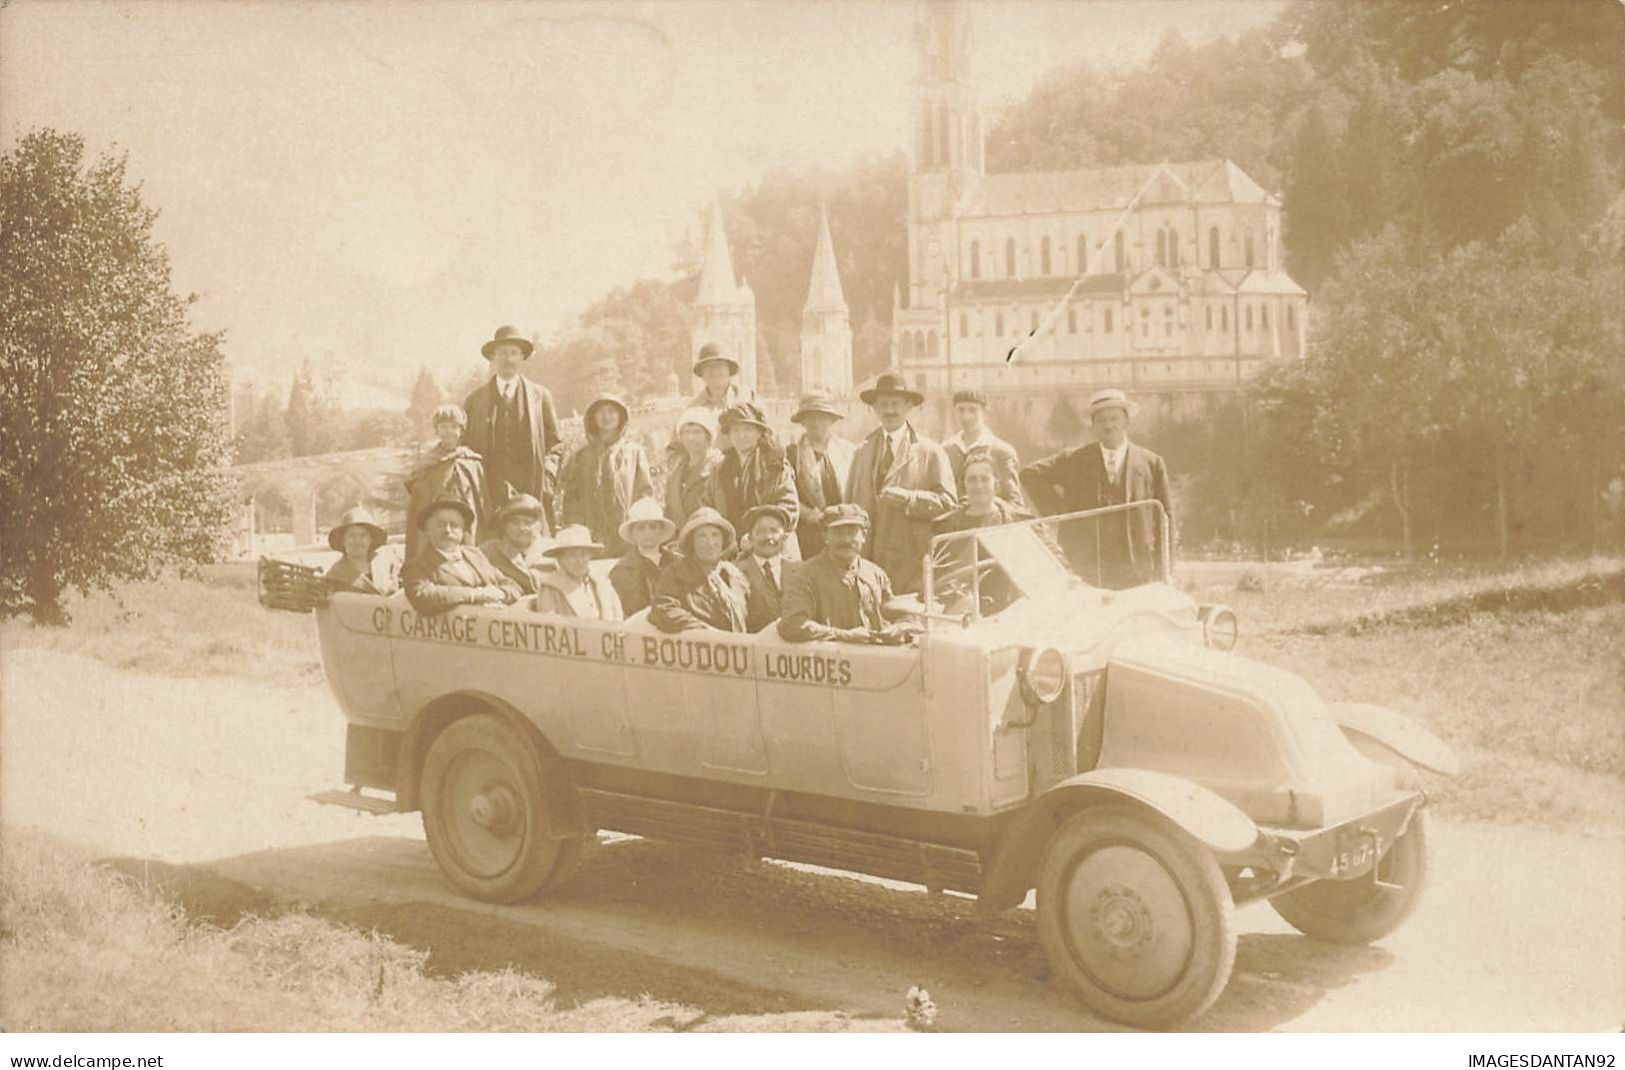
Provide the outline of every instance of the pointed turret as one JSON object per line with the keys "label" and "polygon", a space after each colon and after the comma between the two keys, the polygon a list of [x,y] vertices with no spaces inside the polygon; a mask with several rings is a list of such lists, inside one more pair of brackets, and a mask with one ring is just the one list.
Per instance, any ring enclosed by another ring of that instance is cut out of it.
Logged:
{"label": "pointed turret", "polygon": [[720,200],[714,202],[712,213],[707,229],[705,249],[698,290],[695,300],[695,305],[733,305],[741,301],[740,287],[733,268],[724,225]]}
{"label": "pointed turret", "polygon": [[725,229],[720,198],[713,202],[705,239],[705,246],[698,288],[694,301],[694,319],[691,325],[691,339],[696,353],[705,343],[713,343],[741,366],[737,382],[743,387],[753,391],[757,386],[756,305],[754,291],[735,275]]}
{"label": "pointed turret", "polygon": [[827,211],[821,204],[819,229],[803,318],[801,342],[802,390],[827,390],[839,396],[851,394],[853,379],[853,338],[848,307],[841,284],[828,223]]}
{"label": "pointed turret", "polygon": [[830,311],[849,312],[839,275],[828,223],[827,209],[821,204],[819,228],[807,300],[803,310],[807,314]]}

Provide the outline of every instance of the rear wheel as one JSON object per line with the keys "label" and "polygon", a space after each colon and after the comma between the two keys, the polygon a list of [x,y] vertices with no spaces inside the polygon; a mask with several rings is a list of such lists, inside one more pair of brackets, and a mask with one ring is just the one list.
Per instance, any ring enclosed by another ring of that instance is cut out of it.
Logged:
{"label": "rear wheel", "polygon": [[1366,944],[1385,937],[1397,929],[1413,912],[1424,888],[1427,869],[1424,814],[1415,812],[1405,833],[1398,838],[1371,872],[1348,881],[1320,880],[1271,898],[1271,905],[1280,916],[1300,932],[1315,939],[1337,944]]}
{"label": "rear wheel", "polygon": [[424,759],[420,791],[424,827],[433,857],[448,880],[466,894],[488,902],[515,902],[563,879],[581,849],[581,840],[552,838],[541,769],[525,739],[500,717],[484,714],[455,721],[438,734]]}
{"label": "rear wheel", "polygon": [[1224,989],[1234,962],[1236,939],[1232,924],[1233,902],[1215,859],[1197,841],[1160,816],[1134,808],[1112,807],[1084,811],[1067,820],[1055,833],[1042,861],[1037,888],[1037,909],[1040,938],[1053,969],[1075,990],[1082,1002],[1105,1017],[1141,1027],[1166,1028],[1182,1025],[1204,1012]]}

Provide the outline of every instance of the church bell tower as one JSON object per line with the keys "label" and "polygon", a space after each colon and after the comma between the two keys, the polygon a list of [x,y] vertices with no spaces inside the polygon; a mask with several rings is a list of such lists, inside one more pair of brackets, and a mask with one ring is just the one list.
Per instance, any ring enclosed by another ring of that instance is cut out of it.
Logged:
{"label": "church bell tower", "polygon": [[960,279],[955,213],[964,196],[985,173],[984,116],[972,82],[973,19],[967,0],[919,0],[915,13],[914,34],[917,70],[913,85],[912,130],[909,158],[910,307],[934,305],[946,279]]}

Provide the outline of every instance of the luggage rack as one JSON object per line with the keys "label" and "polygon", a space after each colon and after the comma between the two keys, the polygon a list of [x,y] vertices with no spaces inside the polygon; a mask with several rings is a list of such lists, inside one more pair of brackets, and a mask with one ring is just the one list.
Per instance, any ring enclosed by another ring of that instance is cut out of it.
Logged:
{"label": "luggage rack", "polygon": [[318,567],[267,557],[260,557],[257,571],[257,593],[260,604],[270,609],[304,613],[327,605],[332,588]]}

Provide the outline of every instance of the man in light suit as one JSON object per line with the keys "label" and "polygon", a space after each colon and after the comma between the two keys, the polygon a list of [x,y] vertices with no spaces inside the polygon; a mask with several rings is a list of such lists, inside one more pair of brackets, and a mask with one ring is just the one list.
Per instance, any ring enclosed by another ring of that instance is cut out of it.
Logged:
{"label": "man in light suit", "polygon": [[[1161,503],[1172,532],[1171,494],[1166,466],[1160,455],[1128,442],[1128,427],[1135,406],[1120,389],[1098,390],[1090,399],[1090,421],[1098,441],[1051,455],[1023,469],[1020,476],[1030,501],[1046,516],[1153,499]],[[1079,520],[1060,524],[1059,540],[1075,572],[1089,582],[1110,589],[1122,589],[1156,581],[1160,576],[1162,531],[1155,509],[1127,510],[1092,520]]]}
{"label": "man in light suit", "polygon": [[823,509],[843,502],[856,449],[853,443],[834,434],[834,425],[844,417],[833,396],[823,391],[804,395],[791,421],[803,426],[804,432],[791,448],[791,460],[801,509],[797,519],[797,539],[802,560],[810,559],[823,550],[823,540],[820,520]]}
{"label": "man in light suit", "polygon": [[[553,489],[547,476],[547,456],[560,441],[554,402],[548,389],[520,375],[520,365],[531,357],[534,345],[511,326],[503,326],[480,350],[492,366],[493,377],[470,395],[463,406],[469,422],[462,443],[483,457],[488,515],[494,515],[512,494],[529,494],[551,508]],[[557,530],[557,518],[548,514],[543,532]]]}
{"label": "man in light suit", "polygon": [[957,497],[951,465],[941,445],[919,433],[907,420],[909,410],[923,403],[924,396],[908,387],[901,373],[884,372],[859,397],[875,411],[881,425],[865,439],[854,455],[846,499],[862,508],[871,519],[870,558],[887,572],[896,594],[919,592],[924,562],[933,533],[932,520],[956,507]]}
{"label": "man in light suit", "polygon": [[984,449],[992,460],[996,482],[995,492],[998,497],[1019,508],[1026,505],[1019,478],[1019,459],[1017,451],[1008,443],[994,435],[986,422],[987,396],[980,389],[960,389],[953,394],[953,411],[960,431],[942,444],[953,468],[956,486],[963,494],[965,459],[972,449]]}

